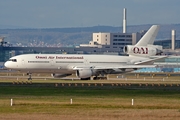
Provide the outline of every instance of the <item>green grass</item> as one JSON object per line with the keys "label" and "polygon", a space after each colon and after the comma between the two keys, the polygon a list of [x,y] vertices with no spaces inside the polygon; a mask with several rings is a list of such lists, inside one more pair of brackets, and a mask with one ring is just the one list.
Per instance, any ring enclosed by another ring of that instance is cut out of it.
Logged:
{"label": "green grass", "polygon": [[[16,85],[11,84],[13,81],[17,83],[17,78],[1,78],[0,83],[1,84],[0,89],[0,119],[12,119],[17,120],[22,119],[26,120],[35,119],[44,119],[48,120],[57,119],[69,119],[82,120],[86,119],[95,120],[93,119],[99,120],[103,118],[104,120],[115,119],[129,119],[133,120],[142,119],[159,119],[161,118],[165,120],[174,119],[180,119],[180,91],[177,89],[171,89],[170,84],[178,85],[180,82],[179,76],[171,76],[165,79],[165,81],[159,80],[165,77],[163,76],[155,76],[152,80],[150,76],[145,82],[142,76],[141,77],[142,80],[137,79],[133,76],[129,76],[130,80],[101,80],[87,81],[73,80],[43,79],[32,79],[33,86],[20,83]],[[133,86],[123,87],[115,86],[115,83],[137,83],[137,86]],[[148,88],[144,87],[139,87],[140,83],[144,84],[143,86],[147,83],[151,86],[153,84],[157,84],[153,87]],[[52,83],[50,87],[41,86],[38,87],[37,83]],[[110,86],[101,86],[100,83],[109,83],[114,84],[114,87]],[[67,83],[64,87],[60,84],[56,88],[54,83]],[[12,107],[10,105],[10,99],[13,98],[14,103]],[[75,87],[75,83],[84,83],[87,85],[83,86],[79,84]],[[21,81],[27,82],[27,78],[23,78],[18,80]],[[9,82],[9,86],[3,86],[4,82]],[[131,102],[132,99],[134,99],[134,104],[132,107]],[[70,99],[73,99],[73,104],[70,104]],[[92,83],[90,87],[88,87],[87,83]],[[67,86],[71,83],[73,83],[71,87]],[[158,84],[162,84],[159,90]],[[100,84],[95,87],[95,83]],[[165,87],[162,85],[169,84]]]}
{"label": "green grass", "polygon": [[10,96],[8,95],[17,96],[75,96],[73,95],[80,96],[85,96],[89,97],[100,96],[117,96],[117,97],[121,96],[125,97],[134,96],[140,97],[141,96],[160,96],[165,97],[170,95],[171,96],[180,97],[180,93],[179,91],[165,90],[128,90],[120,88],[116,88],[110,87],[106,88],[80,87],[75,88],[75,87],[53,87],[28,87],[16,86],[13,86],[9,87],[0,87],[0,96]]}
{"label": "green grass", "polygon": [[[81,88],[63,88],[43,87],[18,87],[12,86],[14,87],[0,87],[0,96],[1,100],[4,99],[8,99],[13,98],[17,100],[22,100],[26,101],[24,105],[28,105],[30,102],[27,101],[38,101],[37,102],[37,104],[41,104],[54,102],[56,104],[67,103],[69,104],[70,97],[71,98],[75,99],[76,103],[85,105],[86,104],[99,104],[99,100],[100,102],[101,100],[100,104],[102,104],[102,106],[107,106],[104,104],[111,105],[118,105],[120,104],[114,102],[118,102],[118,100],[124,101],[129,100],[127,101],[131,101],[132,97],[134,99],[139,99],[139,101],[146,102],[151,102],[151,100],[158,101],[158,100],[164,102],[165,101],[169,103],[172,101],[180,100],[180,92],[178,91],[173,91],[167,90],[169,91],[159,90],[128,90],[117,88],[98,88],[100,89],[94,88],[83,87]],[[36,102],[32,102],[31,104],[36,104]],[[24,104],[20,103],[19,102],[19,106]]]}
{"label": "green grass", "polygon": [[[35,119],[75,119],[75,118],[79,120],[79,118],[84,119],[100,119],[104,118],[107,119],[112,119],[123,118],[125,119],[132,114],[134,114],[136,119],[143,118],[148,118],[153,119],[155,115],[156,117],[163,116],[173,118],[179,118],[180,104],[180,92],[175,90],[153,90],[155,89],[147,90],[129,90],[111,87],[64,87],[36,87],[14,86],[10,86],[6,87],[0,87],[0,119],[27,119],[32,119],[31,116]],[[13,98],[14,103],[12,107],[10,105],[10,99]],[[134,106],[131,105],[131,100],[134,99]],[[73,99],[73,104],[70,104],[70,99]],[[152,116],[152,111],[154,111]],[[50,116],[50,118],[47,117]]]}

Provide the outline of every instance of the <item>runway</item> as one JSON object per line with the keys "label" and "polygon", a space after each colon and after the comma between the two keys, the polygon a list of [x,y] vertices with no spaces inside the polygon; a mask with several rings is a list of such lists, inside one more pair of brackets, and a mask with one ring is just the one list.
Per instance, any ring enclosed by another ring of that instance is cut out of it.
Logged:
{"label": "runway", "polygon": [[159,83],[82,83],[84,82],[80,83],[76,82],[70,83],[66,82],[68,83],[62,82],[64,83],[57,82],[59,83],[39,83],[31,81],[14,81],[10,82],[1,82],[0,84],[1,88],[3,85],[3,87],[7,86],[7,87],[11,86],[27,87],[42,87],[59,88],[79,88],[96,89],[111,89],[115,88],[126,89],[140,89],[147,90],[145,89],[151,90],[149,89],[158,90],[176,90],[180,91],[180,85],[179,83],[175,84]]}
{"label": "runway", "polygon": [[74,75],[69,77],[61,78],[54,78],[48,74],[33,74],[32,79],[34,79],[29,81],[27,80],[28,76],[24,73],[12,72],[6,71],[8,72],[2,71],[0,73],[0,86],[13,86],[42,87],[55,87],[57,88],[62,87],[66,88],[70,87],[73,88],[77,87],[96,88],[112,88],[133,89],[154,89],[175,90],[180,90],[180,78],[179,74],[155,73],[157,74],[143,73],[139,73],[137,74],[133,73],[121,75],[112,75],[107,77],[107,80],[103,79],[99,80],[81,80]]}

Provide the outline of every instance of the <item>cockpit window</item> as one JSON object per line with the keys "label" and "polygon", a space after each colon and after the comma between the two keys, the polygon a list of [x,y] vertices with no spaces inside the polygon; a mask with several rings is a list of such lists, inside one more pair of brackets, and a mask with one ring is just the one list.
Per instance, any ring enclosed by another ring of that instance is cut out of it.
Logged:
{"label": "cockpit window", "polygon": [[9,61],[16,62],[17,62],[17,59],[9,59]]}

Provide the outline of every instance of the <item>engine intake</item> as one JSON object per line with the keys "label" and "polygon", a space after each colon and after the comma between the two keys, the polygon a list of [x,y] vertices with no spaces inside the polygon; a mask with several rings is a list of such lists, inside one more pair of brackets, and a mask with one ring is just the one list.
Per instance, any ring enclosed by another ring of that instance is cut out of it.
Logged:
{"label": "engine intake", "polygon": [[93,73],[92,69],[80,69],[76,71],[76,76],[80,78],[88,78],[92,76],[93,74]]}

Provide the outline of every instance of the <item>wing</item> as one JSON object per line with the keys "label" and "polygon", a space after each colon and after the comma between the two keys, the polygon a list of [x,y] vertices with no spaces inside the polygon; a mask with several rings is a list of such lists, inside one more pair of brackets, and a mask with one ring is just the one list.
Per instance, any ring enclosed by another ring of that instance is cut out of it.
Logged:
{"label": "wing", "polygon": [[100,66],[75,66],[74,65],[73,70],[86,69],[102,70],[106,70],[113,69],[111,70],[116,69],[133,69],[148,68],[156,67],[159,65],[153,65],[153,62],[160,59],[166,58],[168,56],[159,56],[161,57],[153,56],[155,57],[151,59],[147,59],[140,62],[136,62],[133,64],[118,65],[114,66],[115,65],[111,66],[104,66],[106,65]]}
{"label": "wing", "polygon": [[119,66],[92,66],[90,67],[86,66],[82,67],[84,66],[77,67],[79,66],[74,67],[73,70],[86,69],[102,70],[113,69],[135,69],[146,68],[150,68],[158,66],[156,65],[123,65]]}

